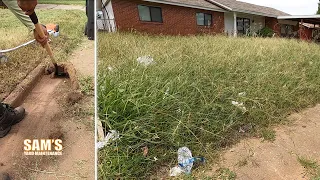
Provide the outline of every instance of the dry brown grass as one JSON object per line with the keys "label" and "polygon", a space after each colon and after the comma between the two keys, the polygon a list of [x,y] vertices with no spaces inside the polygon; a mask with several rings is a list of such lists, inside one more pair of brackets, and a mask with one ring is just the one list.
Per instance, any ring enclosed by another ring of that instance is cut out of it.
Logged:
{"label": "dry brown grass", "polygon": [[[68,57],[77,46],[83,40],[83,28],[86,20],[84,11],[74,10],[48,10],[44,11],[39,11],[38,14],[40,20],[43,24],[52,23],[56,23],[60,25],[61,31],[61,36],[54,39],[51,43],[53,50],[58,61],[66,61]],[[20,82],[25,78],[27,74],[37,66],[41,62],[50,62],[49,58],[47,58],[45,50],[41,48],[38,44],[31,44],[31,45],[6,54],[10,60],[6,63],[0,64],[0,99],[4,99],[16,86]],[[27,29],[8,9],[0,9],[0,23],[1,21],[0,30],[0,49],[6,49],[14,47],[33,39],[33,34],[27,30]]]}

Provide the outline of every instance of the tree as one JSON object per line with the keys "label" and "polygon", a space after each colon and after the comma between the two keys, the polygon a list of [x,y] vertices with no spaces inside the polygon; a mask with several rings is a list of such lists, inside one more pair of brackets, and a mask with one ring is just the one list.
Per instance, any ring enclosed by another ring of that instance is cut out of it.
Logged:
{"label": "tree", "polygon": [[320,14],[320,0],[319,0],[318,7],[317,15],[318,14]]}

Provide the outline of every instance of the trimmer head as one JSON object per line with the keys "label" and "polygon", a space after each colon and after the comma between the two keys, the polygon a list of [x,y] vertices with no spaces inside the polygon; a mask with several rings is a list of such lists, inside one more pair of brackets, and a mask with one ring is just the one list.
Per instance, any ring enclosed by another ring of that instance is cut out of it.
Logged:
{"label": "trimmer head", "polygon": [[62,77],[69,77],[68,73],[65,69],[64,66],[58,66],[58,64],[56,63],[54,63],[55,71],[54,72],[55,76]]}
{"label": "trimmer head", "polygon": [[53,66],[50,66],[46,68],[46,70],[45,74],[49,74],[47,75],[51,74],[54,77],[64,77],[69,78],[69,75],[66,68],[65,69],[65,65],[61,64],[59,65],[56,63],[54,63]]}
{"label": "trimmer head", "polygon": [[62,63],[60,64],[54,64],[46,68],[45,73],[47,75],[51,75],[51,78],[59,77],[62,78],[66,78],[70,79],[72,89],[76,90],[80,88],[80,86],[78,82],[78,77],[75,69],[72,63]]}

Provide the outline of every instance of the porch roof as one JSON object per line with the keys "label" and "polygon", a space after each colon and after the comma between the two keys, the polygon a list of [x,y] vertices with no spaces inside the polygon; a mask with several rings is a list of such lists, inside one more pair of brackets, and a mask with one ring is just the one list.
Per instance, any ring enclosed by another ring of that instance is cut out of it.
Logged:
{"label": "porch roof", "polygon": [[315,24],[320,24],[320,15],[296,15],[294,16],[278,16],[278,19],[285,20],[297,21],[299,22],[303,21],[304,23]]}

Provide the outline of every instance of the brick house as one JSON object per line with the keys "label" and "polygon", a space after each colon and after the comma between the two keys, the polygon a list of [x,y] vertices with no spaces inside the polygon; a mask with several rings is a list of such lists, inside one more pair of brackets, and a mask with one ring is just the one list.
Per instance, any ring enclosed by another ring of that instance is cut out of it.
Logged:
{"label": "brick house", "polygon": [[235,0],[102,0],[98,5],[97,9],[102,9],[101,14],[104,18],[103,27],[99,29],[106,29],[110,31],[120,30],[121,31],[137,31],[155,34],[180,35],[190,35],[206,33],[211,34],[224,33],[233,36],[244,35],[249,33],[254,34],[264,27],[270,27],[278,36],[299,36],[298,30],[301,30],[300,22],[294,19],[286,18],[279,19],[279,17],[291,17],[287,13],[268,7],[260,6]]}

